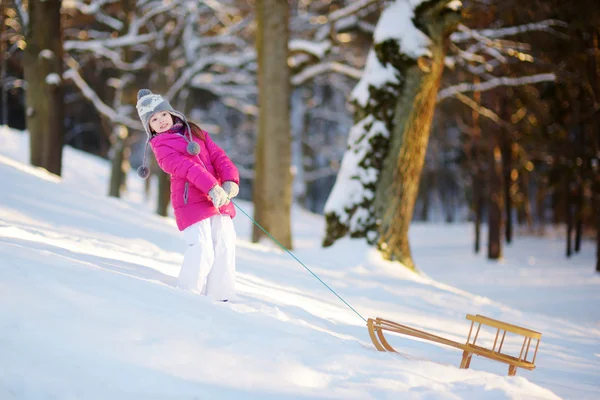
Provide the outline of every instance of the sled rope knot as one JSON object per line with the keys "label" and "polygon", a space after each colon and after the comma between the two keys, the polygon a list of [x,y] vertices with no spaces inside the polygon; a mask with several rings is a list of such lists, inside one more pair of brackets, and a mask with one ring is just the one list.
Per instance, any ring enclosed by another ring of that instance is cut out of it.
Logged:
{"label": "sled rope knot", "polygon": [[359,313],[339,295],[330,287],[317,275],[301,261],[290,251],[275,238],[265,229],[249,215],[240,207],[234,202],[230,199],[231,202],[258,227],[270,238],[284,250],[300,264],[328,289],[344,303],[348,307],[366,323],[368,321]]}

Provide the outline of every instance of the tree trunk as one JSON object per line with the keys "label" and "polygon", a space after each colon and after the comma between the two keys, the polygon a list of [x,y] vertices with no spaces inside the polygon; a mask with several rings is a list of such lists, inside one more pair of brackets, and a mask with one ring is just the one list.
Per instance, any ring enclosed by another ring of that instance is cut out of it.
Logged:
{"label": "tree trunk", "polygon": [[587,123],[580,121],[579,128],[578,143],[579,147],[577,152],[582,158],[582,162],[576,168],[579,170],[577,182],[577,189],[575,209],[575,241],[574,252],[580,253],[582,236],[584,213],[584,185],[588,175],[587,167],[589,162],[586,153],[586,143]]}
{"label": "tree trunk", "polygon": [[[596,236],[596,271],[600,273],[600,184],[596,183],[596,191],[594,203],[595,203],[595,208],[594,206],[595,214]],[[598,176],[595,180],[599,180]]]}
{"label": "tree trunk", "polygon": [[170,194],[171,196],[170,187],[170,176],[161,170],[157,173],[158,181],[158,185],[157,214],[163,216],[168,216],[168,209],[170,202]]}
{"label": "tree trunk", "polygon": [[574,253],[580,253],[581,245],[583,226],[584,200],[583,185],[580,181],[578,184],[576,199],[575,214],[575,234]]}
{"label": "tree trunk", "polygon": [[[119,125],[113,127],[113,133],[110,138],[111,142],[111,172],[109,192],[109,196],[120,198],[122,192],[126,190],[127,173],[130,169],[129,156],[131,152],[129,130],[125,125]],[[119,108],[122,104],[135,104],[137,97],[131,81],[129,72],[122,72],[120,78],[125,87],[119,91],[115,100],[115,109]],[[125,16],[120,34],[123,35],[129,31],[130,24],[135,14],[135,9],[133,0],[122,0],[121,5]],[[131,52],[128,48],[123,51],[123,58],[125,62],[131,62]]]}
{"label": "tree trunk", "polygon": [[[408,241],[408,230],[412,218],[427,146],[437,93],[444,64],[448,35],[454,31],[461,17],[460,12],[448,8],[449,0],[431,0],[414,7],[411,14],[406,12],[406,6],[413,7],[404,2],[391,2],[381,15],[378,25],[385,33],[380,41],[376,41],[368,56],[364,74],[352,93],[355,110],[355,123],[350,132],[346,151],[334,186],[325,207],[327,230],[323,245],[327,246],[344,236],[365,238],[369,244],[376,244],[385,259],[398,261],[410,269],[415,269]],[[402,37],[410,24],[428,37],[428,44],[410,51],[402,45]]]}
{"label": "tree trunk", "polygon": [[[171,183],[170,176],[159,168],[156,168],[158,172],[156,174],[158,179],[157,192],[157,207],[156,214],[163,216],[167,216],[171,198]],[[169,47],[165,47],[157,52],[155,59],[156,61],[156,69],[162,72],[161,73],[156,74],[156,81],[152,82],[154,87],[161,92],[165,92],[173,83],[164,71],[168,71],[169,65]],[[153,155],[149,156],[154,159],[153,165],[157,163]],[[183,104],[178,108],[181,109],[186,108]]]}
{"label": "tree trunk", "polygon": [[[596,271],[600,273],[600,166],[596,163],[591,174],[593,178],[591,183],[592,191],[592,209],[595,215],[596,239]],[[598,73],[592,73],[600,69],[600,32],[594,32],[593,37],[594,56],[589,57],[592,81],[596,94],[600,93],[600,78]],[[590,128],[590,137],[595,154],[600,154],[600,114],[596,113],[594,119],[595,123]],[[594,130],[598,132],[593,135]]]}
{"label": "tree trunk", "polygon": [[427,222],[429,214],[431,193],[431,187],[436,186],[431,183],[434,179],[433,176],[434,172],[427,173],[423,177],[422,175],[420,188],[419,190],[421,194],[422,203],[422,207],[421,212],[419,218],[420,221]]}
{"label": "tree trunk", "polygon": [[419,182],[423,166],[441,78],[444,66],[444,59],[447,49],[447,37],[457,20],[456,16],[448,15],[448,20],[440,16],[436,7],[442,6],[444,2],[438,2],[429,9],[422,12],[420,22],[426,24],[432,43],[430,47],[431,59],[420,59],[415,63],[406,66],[402,89],[394,110],[393,128],[390,134],[389,150],[382,169],[375,195],[375,209],[381,220],[378,245],[384,259],[398,261],[408,268],[416,270],[409,245],[408,234],[419,186]]}
{"label": "tree trunk", "polygon": [[547,194],[547,177],[540,176],[538,180],[537,186],[536,197],[536,212],[538,227],[538,233],[542,237],[545,233],[545,226],[546,222],[545,211],[545,202]]}
{"label": "tree trunk", "polygon": [[522,211],[523,215],[524,223],[526,223],[528,231],[533,233],[533,220],[532,213],[531,196],[530,171],[522,171],[521,176],[520,174],[521,189],[523,197]]}
{"label": "tree trunk", "polygon": [[490,174],[489,183],[490,181],[488,216],[488,259],[496,260],[501,259],[503,255],[502,250],[502,227],[503,201],[502,162],[501,150],[497,144],[496,140],[492,139],[492,148],[490,154]]}
{"label": "tree trunk", "polygon": [[[471,113],[472,127],[471,147],[470,151],[474,168],[471,175],[472,183],[472,204],[474,215],[474,225],[475,235],[474,252],[478,254],[481,247],[481,227],[483,204],[484,198],[483,189],[484,185],[483,168],[480,155],[481,151],[481,135],[480,116],[478,111],[472,109]],[[473,95],[474,100],[478,106],[481,101],[481,92],[476,91]],[[479,77],[475,77],[474,83],[478,84],[480,81]]]}
{"label": "tree trunk", "polygon": [[480,176],[479,171],[475,179],[476,185],[473,189],[474,200],[475,228],[475,239],[474,250],[477,255],[480,251],[481,245],[481,227],[483,207],[484,202],[483,187],[484,183]]}
{"label": "tree trunk", "polygon": [[[120,198],[122,192],[126,190],[126,182],[127,172],[130,170],[129,157],[131,150],[129,144],[130,142],[128,134],[129,131],[127,127],[123,125],[119,125],[114,128],[120,133],[115,135],[111,138],[113,142],[111,151],[112,155],[111,160],[111,171],[109,191],[109,196]],[[122,131],[125,136],[120,136]]]}
{"label": "tree trunk", "polygon": [[26,99],[27,106],[26,117],[27,128],[30,134],[30,161],[32,165],[40,166],[57,175],[61,175],[62,159],[62,150],[64,139],[64,106],[62,77],[63,67],[62,63],[63,53],[60,9],[61,5],[61,0],[29,0],[29,25],[26,30],[26,47],[24,51],[24,75],[27,82]]}
{"label": "tree trunk", "polygon": [[571,185],[570,178],[565,174],[565,201],[566,235],[566,256],[569,257],[572,255],[572,239],[573,223],[572,204]]}
{"label": "tree trunk", "polygon": [[[288,55],[289,21],[290,7],[288,1],[272,0],[256,0],[256,16],[258,25],[256,42],[258,58],[259,112],[258,123],[258,136],[255,160],[255,175],[253,191],[254,219],[266,229],[275,239],[288,248],[292,247],[290,219],[292,183],[290,170],[291,162],[290,107],[290,76],[287,60]],[[252,241],[258,242],[264,234],[257,226],[253,226]]]}
{"label": "tree trunk", "polygon": [[113,127],[113,133],[111,138],[114,142],[111,151],[111,173],[109,187],[109,196],[115,197],[119,198],[121,193],[125,188],[126,181],[125,178],[127,169],[128,171],[129,146],[127,146],[128,128],[122,125],[118,125]]}
{"label": "tree trunk", "polygon": [[6,50],[8,41],[5,40],[6,20],[6,7],[5,2],[0,2],[0,58],[1,56],[0,65],[0,82],[2,82],[0,89],[0,95],[2,100],[1,105],[1,112],[0,125],[8,125],[8,88],[6,84],[7,69],[8,67],[7,63],[8,55]]}
{"label": "tree trunk", "polygon": [[[513,157],[512,156],[512,144],[507,132],[503,132],[500,147],[502,158],[503,187],[504,199],[505,223],[505,237],[506,243],[510,244],[512,241],[513,230],[512,217],[512,205],[511,186],[513,185],[512,174]],[[504,109],[507,105],[503,105]]]}

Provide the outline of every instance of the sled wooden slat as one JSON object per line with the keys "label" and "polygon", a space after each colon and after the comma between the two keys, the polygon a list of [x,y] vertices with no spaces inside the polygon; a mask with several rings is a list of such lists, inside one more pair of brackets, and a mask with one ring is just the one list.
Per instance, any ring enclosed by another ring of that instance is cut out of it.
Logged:
{"label": "sled wooden slat", "polygon": [[[466,319],[471,321],[466,343],[461,343],[392,321],[380,318],[369,318],[367,324],[370,337],[377,350],[382,351],[397,352],[390,344],[384,335],[384,331],[410,336],[442,344],[463,350],[460,368],[468,369],[473,355],[481,356],[493,360],[504,363],[509,365],[508,376],[514,376],[518,367],[530,370],[535,369],[535,361],[542,334],[532,330],[479,315],[467,314]],[[523,336],[524,340],[518,357],[503,353],[502,349],[507,332]],[[492,349],[476,344],[482,325],[497,329]],[[532,361],[527,360],[532,339],[537,340]],[[474,324],[478,325],[472,341],[471,340]],[[502,336],[498,347],[498,339],[502,331]]]}

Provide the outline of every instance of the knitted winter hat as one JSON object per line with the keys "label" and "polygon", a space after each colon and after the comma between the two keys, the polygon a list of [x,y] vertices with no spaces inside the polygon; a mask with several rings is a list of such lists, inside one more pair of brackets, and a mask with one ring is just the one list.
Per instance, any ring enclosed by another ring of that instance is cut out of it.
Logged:
{"label": "knitted winter hat", "polygon": [[187,136],[184,136],[188,142],[187,150],[189,154],[196,155],[200,153],[200,148],[198,144],[193,141],[190,127],[184,114],[173,109],[169,102],[160,95],[154,94],[149,89],[141,89],[138,91],[136,108],[140,119],[147,135],[142,166],[138,167],[138,175],[144,179],[149,176],[149,170],[146,164],[146,159],[149,141],[152,137],[149,122],[150,118],[157,112],[166,111],[182,120],[185,124],[187,128]]}

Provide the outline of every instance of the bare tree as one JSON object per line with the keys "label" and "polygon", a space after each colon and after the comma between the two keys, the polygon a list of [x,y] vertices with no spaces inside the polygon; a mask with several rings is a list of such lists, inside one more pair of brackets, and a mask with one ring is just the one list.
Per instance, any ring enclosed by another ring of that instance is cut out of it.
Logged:
{"label": "bare tree", "polygon": [[26,98],[27,108],[26,115],[27,127],[30,133],[30,161],[32,165],[43,167],[55,174],[60,175],[62,166],[62,151],[64,136],[63,117],[64,113],[63,84],[62,80],[63,62],[62,56],[63,51],[60,8],[61,10],[61,0],[42,1],[38,0],[29,0],[27,13],[18,3],[21,12],[25,36],[26,45],[23,62],[25,79],[27,83]]}
{"label": "bare tree", "polygon": [[[288,248],[292,247],[290,219],[291,195],[291,141],[289,111],[290,107],[290,74],[288,65],[289,3],[276,0],[257,0],[256,11],[258,25],[256,45],[258,56],[259,110],[258,137],[255,160],[255,177],[253,189],[254,211],[255,219],[269,231],[281,243]],[[253,232],[253,241],[257,241],[265,234],[255,226]]]}

